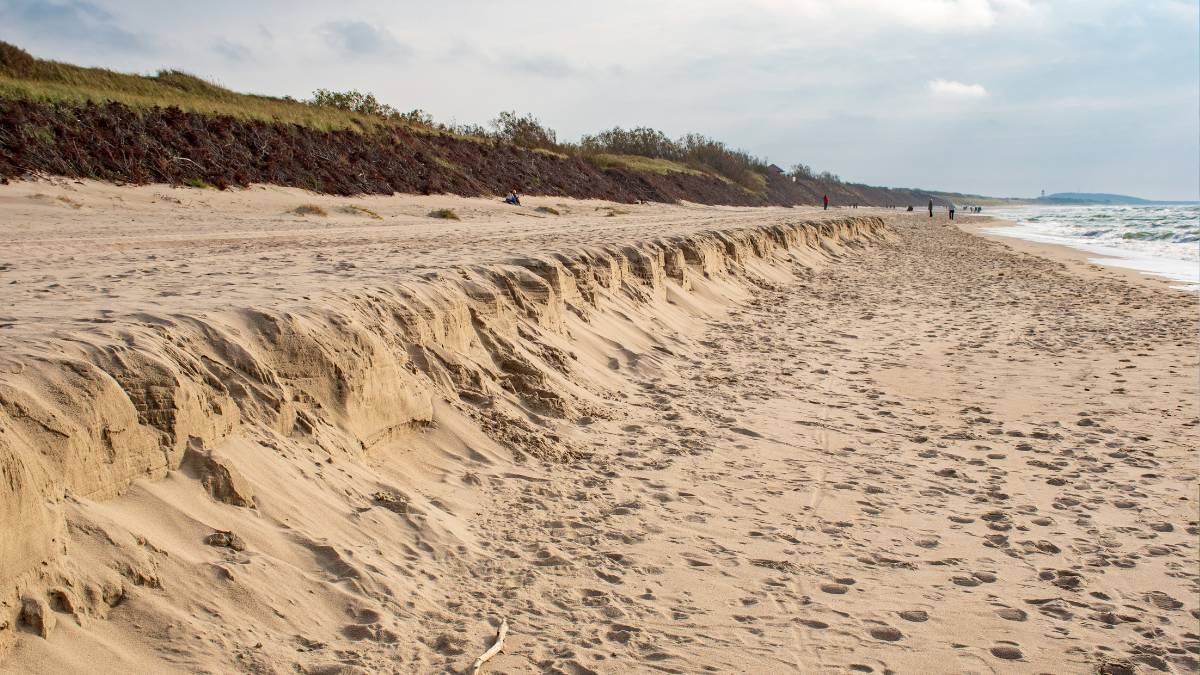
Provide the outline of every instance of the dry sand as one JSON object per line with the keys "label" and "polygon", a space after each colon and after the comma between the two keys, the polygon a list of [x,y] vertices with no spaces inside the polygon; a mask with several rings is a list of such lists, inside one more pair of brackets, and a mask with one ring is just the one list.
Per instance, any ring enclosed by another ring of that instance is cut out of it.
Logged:
{"label": "dry sand", "polygon": [[[58,182],[0,187],[0,628],[0,672],[466,672],[507,620],[508,639],[483,672],[1048,672],[1196,672],[1200,647],[1197,536],[1197,298],[1123,271],[1102,269],[1057,248],[977,237],[942,220],[881,210],[734,209],[537,199],[517,211],[494,202],[440,197],[337,199],[270,187],[227,193]],[[304,202],[322,205],[328,217],[286,213]],[[463,221],[435,221],[424,214],[451,206]]]}

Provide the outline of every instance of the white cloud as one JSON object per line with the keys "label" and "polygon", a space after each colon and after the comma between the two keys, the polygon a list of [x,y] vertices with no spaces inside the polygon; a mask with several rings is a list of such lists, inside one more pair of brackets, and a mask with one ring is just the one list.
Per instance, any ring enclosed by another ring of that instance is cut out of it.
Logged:
{"label": "white cloud", "polygon": [[782,16],[792,15],[805,21],[817,22],[826,29],[861,29],[865,25],[875,29],[904,28],[931,32],[988,30],[1004,22],[1025,20],[1037,13],[1030,0],[845,0],[832,4],[826,0],[751,0],[759,7]]}
{"label": "white cloud", "polygon": [[936,79],[930,81],[928,84],[929,91],[938,96],[961,98],[982,98],[988,96],[988,92],[982,84],[968,84],[952,80]]}

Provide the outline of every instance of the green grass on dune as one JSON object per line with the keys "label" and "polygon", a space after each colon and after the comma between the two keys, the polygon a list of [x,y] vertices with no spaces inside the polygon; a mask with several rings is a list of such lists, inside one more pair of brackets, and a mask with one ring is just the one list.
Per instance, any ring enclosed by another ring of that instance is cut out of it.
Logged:
{"label": "green grass on dune", "polygon": [[665,159],[652,158],[634,155],[602,154],[590,155],[587,159],[595,165],[603,169],[614,167],[619,167],[632,170],[663,175],[670,173],[681,173],[693,175],[711,175],[681,163]]}
{"label": "green grass on dune", "polygon": [[717,178],[726,183],[737,186],[751,193],[758,194],[766,194],[766,177],[754,171],[745,171],[738,181],[713,171],[706,171],[677,161],[633,155],[603,154],[588,155],[585,159],[602,169],[618,167],[640,172],[663,175],[675,173]]}
{"label": "green grass on dune", "polygon": [[15,46],[0,41],[0,98],[23,99],[41,102],[73,104],[115,102],[139,109],[174,106],[189,112],[230,115],[237,118],[292,123],[320,130],[350,129],[361,131],[387,126],[398,126],[397,122],[331,107],[315,106],[289,99],[238,93],[179,70],[164,70],[152,75],[125,74],[105,69],[84,67],[35,58]]}

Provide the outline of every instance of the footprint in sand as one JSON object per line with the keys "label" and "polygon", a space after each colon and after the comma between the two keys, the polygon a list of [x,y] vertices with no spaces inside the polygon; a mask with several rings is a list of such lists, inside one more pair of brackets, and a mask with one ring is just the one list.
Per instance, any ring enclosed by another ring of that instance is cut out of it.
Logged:
{"label": "footprint in sand", "polygon": [[1025,611],[1015,608],[1006,608],[997,609],[997,614],[1002,618],[1012,621],[1024,622],[1027,619],[1028,615]]}
{"label": "footprint in sand", "polygon": [[1155,605],[1159,609],[1168,611],[1177,610],[1183,607],[1183,603],[1175,599],[1169,595],[1160,591],[1153,591],[1145,594],[1145,600]]}
{"label": "footprint in sand", "polygon": [[893,642],[898,641],[903,638],[902,632],[893,627],[887,625],[874,627],[869,630],[869,634],[874,638],[882,641]]}
{"label": "footprint in sand", "polygon": [[1023,659],[1023,654],[1018,646],[1010,645],[997,645],[990,649],[991,654],[999,659],[1008,660],[1019,660]]}

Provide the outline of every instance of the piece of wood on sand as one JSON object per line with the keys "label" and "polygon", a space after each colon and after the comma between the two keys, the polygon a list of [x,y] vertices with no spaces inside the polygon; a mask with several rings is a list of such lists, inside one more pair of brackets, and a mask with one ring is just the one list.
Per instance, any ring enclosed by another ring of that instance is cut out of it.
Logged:
{"label": "piece of wood on sand", "polygon": [[502,621],[497,632],[496,638],[492,646],[476,659],[472,665],[471,672],[472,675],[478,675],[484,663],[502,650],[508,627],[506,619],[502,619]]}

